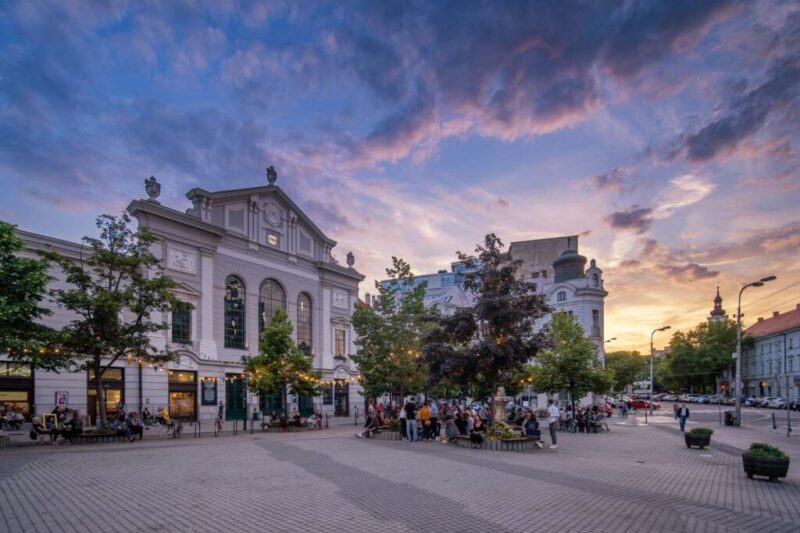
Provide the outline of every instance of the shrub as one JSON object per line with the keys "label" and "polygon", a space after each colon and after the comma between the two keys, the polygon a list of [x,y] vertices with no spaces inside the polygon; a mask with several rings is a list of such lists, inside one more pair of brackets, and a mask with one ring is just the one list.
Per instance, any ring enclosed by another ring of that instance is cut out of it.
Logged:
{"label": "shrub", "polygon": [[390,431],[400,431],[401,429],[401,425],[400,427],[401,421],[398,419],[391,419],[389,422],[388,426]]}
{"label": "shrub", "polygon": [[490,440],[503,440],[521,438],[519,434],[515,434],[509,426],[503,423],[495,422],[489,426],[486,432],[487,438]]}
{"label": "shrub", "polygon": [[778,448],[765,443],[752,443],[749,449],[745,450],[745,454],[752,457],[768,457],[783,458],[787,457],[785,453]]}
{"label": "shrub", "polygon": [[713,434],[713,430],[709,428],[705,427],[698,427],[690,430],[689,433],[692,436],[698,437],[703,436],[709,436]]}

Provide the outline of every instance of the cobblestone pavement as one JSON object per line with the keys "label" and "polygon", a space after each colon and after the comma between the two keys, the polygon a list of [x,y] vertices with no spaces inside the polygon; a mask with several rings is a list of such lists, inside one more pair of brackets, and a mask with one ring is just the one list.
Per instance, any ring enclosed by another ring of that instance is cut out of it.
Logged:
{"label": "cobblestone pavement", "polygon": [[749,531],[800,531],[800,484],[791,478],[780,483],[746,480],[739,457],[725,449],[687,450],[678,434],[654,426],[639,426],[634,420],[627,424],[612,423],[611,432],[594,435],[560,434],[558,450],[535,450],[529,453],[496,452],[458,448],[430,442],[416,443],[353,439],[351,425],[320,432],[244,435],[226,437],[60,447],[12,447],[0,455],[0,531],[315,531],[351,531],[500,532],[545,530],[606,532]]}

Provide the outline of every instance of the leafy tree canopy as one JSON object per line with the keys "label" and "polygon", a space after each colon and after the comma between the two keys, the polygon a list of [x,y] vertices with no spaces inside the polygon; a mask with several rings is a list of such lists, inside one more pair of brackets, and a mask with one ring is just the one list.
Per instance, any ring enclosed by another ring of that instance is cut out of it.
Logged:
{"label": "leafy tree canopy", "polygon": [[565,391],[570,393],[573,402],[590,392],[607,395],[613,385],[613,372],[603,368],[597,355],[594,344],[584,335],[584,331],[574,318],[566,313],[553,313],[551,325],[552,337],[552,346],[541,352],[535,364],[529,367],[534,390],[551,393]]}
{"label": "leafy tree canopy", "polygon": [[351,357],[359,367],[364,396],[371,399],[385,393],[402,396],[424,390],[427,373],[426,365],[420,358],[422,339],[432,327],[429,318],[437,309],[425,310],[424,299],[427,284],[415,282],[410,265],[402,259],[392,256],[392,267],[385,269],[390,282],[386,287],[376,282],[377,293],[377,307],[358,307],[353,314],[353,324],[357,337],[355,343],[359,351]]}
{"label": "leafy tree canopy", "polygon": [[287,389],[304,396],[312,396],[316,394],[321,375],[313,369],[312,359],[305,355],[295,344],[292,338],[293,326],[284,310],[279,308],[259,337],[259,354],[249,359],[245,366],[251,390],[272,394],[281,393],[283,400],[283,406],[287,406],[286,397]]}
{"label": "leafy tree canopy", "polygon": [[445,382],[473,392],[476,397],[493,396],[500,386],[513,386],[519,380],[519,373],[530,360],[536,356],[547,341],[546,333],[535,329],[535,321],[545,316],[548,310],[546,304],[531,285],[519,279],[517,273],[521,263],[504,252],[502,242],[493,234],[489,234],[475,250],[475,256],[458,252],[458,258],[466,268],[464,288],[474,296],[474,306],[468,309],[461,309],[451,316],[441,317],[436,326],[426,337],[423,352],[430,369],[430,385]]}
{"label": "leafy tree canopy", "polygon": [[55,350],[50,330],[37,322],[51,311],[41,306],[50,277],[47,272],[48,265],[46,260],[21,257],[19,253],[23,248],[23,241],[15,234],[15,226],[0,221],[0,347],[13,359],[33,363],[36,367],[57,368],[60,358],[49,356]]}
{"label": "leafy tree canopy", "polygon": [[677,332],[672,336],[669,353],[666,359],[666,370],[663,374],[670,379],[669,384],[676,388],[687,390],[713,390],[716,384],[716,378],[733,364],[732,354],[736,347],[736,325],[733,320],[718,322],[703,322],[687,332]]}
{"label": "leafy tree canopy", "polygon": [[612,371],[614,376],[613,390],[617,391],[624,391],[628,385],[632,384],[643,375],[648,363],[648,358],[643,356],[637,351],[615,351],[605,353],[605,358],[606,368]]}
{"label": "leafy tree canopy", "polygon": [[[104,215],[98,217],[96,224],[101,235],[97,238],[84,237],[83,241],[88,248],[85,256],[73,258],[52,251],[43,255],[58,266],[64,274],[68,288],[50,290],[50,295],[60,307],[72,312],[77,317],[56,334],[62,362],[75,370],[89,369],[94,376],[100,377],[121,358],[136,358],[144,362],[161,363],[174,359],[176,354],[168,350],[157,348],[151,344],[149,335],[168,328],[162,314],[170,311],[178,303],[171,291],[177,286],[172,279],[164,275],[160,260],[150,250],[156,238],[144,228],[134,231],[129,228],[130,219],[126,213],[119,217]],[[106,424],[105,401],[98,401],[101,423]],[[97,378],[97,398],[105,398],[101,382]]]}

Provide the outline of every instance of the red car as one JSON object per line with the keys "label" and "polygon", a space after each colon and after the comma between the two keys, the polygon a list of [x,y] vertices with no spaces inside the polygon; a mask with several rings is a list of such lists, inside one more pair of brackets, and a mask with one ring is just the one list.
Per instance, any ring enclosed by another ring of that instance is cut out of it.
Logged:
{"label": "red car", "polygon": [[[638,399],[629,401],[629,408],[633,410],[646,409],[649,407],[650,403],[648,400]],[[653,409],[659,409],[661,405],[657,403],[653,403]]]}

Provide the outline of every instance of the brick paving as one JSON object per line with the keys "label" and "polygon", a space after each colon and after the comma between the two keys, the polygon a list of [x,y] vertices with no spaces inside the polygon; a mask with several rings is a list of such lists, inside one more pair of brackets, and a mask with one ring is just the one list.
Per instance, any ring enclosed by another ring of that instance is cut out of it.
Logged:
{"label": "brick paving", "polygon": [[245,435],[210,438],[61,447],[49,446],[10,448],[0,455],[0,530],[5,531],[279,531],[348,531],[505,532],[541,530],[574,531],[648,531],[657,532],[800,531],[800,484],[793,477],[780,483],[746,480],[739,457],[728,449],[688,450],[677,433],[654,424],[640,427],[633,418],[628,425],[611,424],[611,432],[594,435],[559,434],[559,449],[518,453],[465,449],[434,443],[415,443],[353,439],[351,425],[320,432]]}

